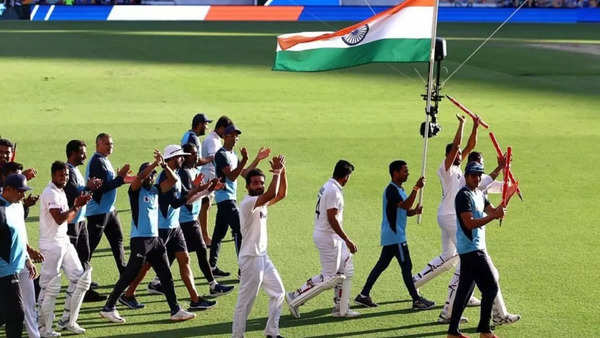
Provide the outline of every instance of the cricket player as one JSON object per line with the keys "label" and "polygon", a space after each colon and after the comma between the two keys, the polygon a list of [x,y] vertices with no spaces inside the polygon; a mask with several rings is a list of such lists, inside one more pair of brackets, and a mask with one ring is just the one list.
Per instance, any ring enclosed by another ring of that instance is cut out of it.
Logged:
{"label": "cricket player", "polygon": [[[494,300],[492,311],[492,322],[495,327],[503,325],[510,325],[520,320],[521,316],[517,314],[512,314],[508,312],[499,284],[499,274],[491,259],[489,259],[490,267],[491,267],[498,284],[498,291],[495,299]],[[501,193],[503,183],[495,180],[505,165],[504,157],[498,157],[498,166],[488,175],[482,173],[480,183],[477,189],[483,192],[484,195],[487,199],[487,193]],[[483,156],[480,152],[474,151],[468,155],[468,163],[474,162],[484,166],[484,161]],[[449,306],[449,310],[447,312],[451,314],[455,298],[453,297],[447,300],[447,306]],[[464,176],[462,182],[463,186],[466,184]]]}
{"label": "cricket player", "polygon": [[409,175],[408,167],[405,161],[397,160],[390,163],[389,172],[391,179],[383,194],[383,212],[381,227],[381,240],[382,250],[379,260],[371,271],[361,292],[354,300],[357,304],[368,307],[376,307],[369,294],[372,287],[394,257],[398,260],[405,285],[413,301],[412,308],[416,310],[425,310],[433,307],[436,303],[426,299],[417,292],[412,279],[412,264],[406,238],[407,217],[422,214],[422,206],[412,207],[417,193],[425,184],[425,178],[421,176],[412,189],[410,195],[406,194],[402,185],[407,179]]}
{"label": "cricket player", "polygon": [[[43,261],[43,256],[28,245],[27,234],[24,217],[24,209],[22,203],[26,191],[31,190],[27,185],[26,177],[21,174],[11,174],[6,177],[3,190],[0,196],[0,241],[1,245],[0,266],[0,295],[1,317],[6,325],[6,331],[7,337],[21,337],[24,320],[29,338],[39,338],[40,334],[38,328],[34,285],[33,280],[37,275],[33,261],[39,262]],[[18,278],[18,285],[13,285]]]}
{"label": "cricket player", "polygon": [[455,199],[455,206],[457,218],[457,248],[461,263],[460,268],[460,277],[452,315],[448,332],[448,337],[466,337],[459,332],[460,319],[476,283],[482,294],[480,320],[477,329],[481,337],[491,338],[496,337],[492,332],[490,324],[493,303],[498,291],[497,279],[494,272],[486,249],[485,230],[485,225],[495,219],[503,218],[504,212],[502,206],[494,208],[484,195],[482,191],[477,188],[481,182],[481,177],[485,168],[477,162],[469,162],[465,169],[465,179],[466,185],[457,192]]}
{"label": "cricket player", "polygon": [[[414,284],[417,289],[421,287],[427,282],[442,273],[455,267],[458,263],[458,257],[456,247],[456,216],[454,206],[454,199],[461,186],[462,171],[460,165],[462,161],[475,146],[477,141],[478,120],[474,120],[473,127],[466,147],[461,151],[460,146],[461,146],[463,130],[465,120],[464,116],[457,115],[459,123],[453,142],[446,146],[446,155],[437,172],[439,178],[442,186],[442,199],[438,209],[437,221],[441,230],[442,246],[442,253],[430,261],[424,269],[413,277]],[[448,299],[450,299],[455,291],[459,278],[459,268],[457,268],[450,281],[448,288]],[[449,306],[445,306],[439,316],[438,323],[448,323],[450,318],[449,310]],[[469,301],[469,306],[478,306],[481,302],[473,296]],[[468,321],[464,317],[463,322]]]}
{"label": "cricket player", "polygon": [[[158,201],[159,191],[168,192],[177,182],[175,175],[165,164],[160,152],[155,150],[153,163],[142,163],[135,181],[131,183],[128,193],[132,212],[131,236],[130,243],[131,252],[125,272],[121,275],[100,314],[104,318],[116,323],[125,323],[125,319],[121,317],[115,307],[117,300],[123,303],[137,303],[134,296],[127,298],[122,294],[125,289],[138,275],[145,264],[151,265],[158,275],[169,307],[172,321],[182,321],[195,318],[194,314],[181,309],[178,303],[164,243],[158,236]],[[155,168],[160,165],[167,171],[167,179],[154,186]]]}
{"label": "cricket player", "polygon": [[[201,167],[201,172],[204,176],[205,180],[209,181],[216,178],[214,159],[215,154],[222,146],[222,139],[224,135],[224,129],[233,123],[227,116],[221,116],[216,122],[214,130],[208,134],[202,143],[201,148],[201,158],[211,158],[214,160],[207,163]],[[202,199],[202,203],[199,218],[200,225],[204,241],[209,248],[212,244],[212,240],[208,233],[208,216],[211,202],[214,198],[215,193],[213,192]]]}
{"label": "cricket player", "polygon": [[[179,222],[185,238],[187,248],[189,252],[195,252],[198,260],[199,267],[209,284],[209,294],[212,296],[218,296],[230,293],[235,287],[219,284],[214,277],[209,265],[208,260],[207,248],[202,236],[198,220],[203,198],[196,198],[192,203],[188,203],[182,206],[180,211]],[[183,151],[191,155],[186,156],[182,167],[178,172],[184,189],[190,191],[193,189],[195,180],[202,179],[202,175],[195,165],[198,158],[198,149],[191,143],[183,145]],[[216,190],[224,186],[218,179],[213,178],[213,184],[219,184],[212,187]]]}
{"label": "cricket player", "polygon": [[244,238],[239,257],[239,265],[241,270],[240,283],[237,302],[234,314],[232,338],[244,338],[247,319],[251,311],[255,299],[261,287],[269,297],[269,314],[264,333],[268,337],[280,337],[279,326],[279,320],[285,295],[284,286],[277,270],[274,266],[267,253],[267,208],[282,200],[287,195],[287,181],[285,173],[285,158],[281,155],[273,158],[271,165],[272,179],[267,190],[264,189],[265,175],[260,169],[252,169],[245,176],[248,193],[240,204],[241,231]]}
{"label": "cricket player", "polygon": [[[180,208],[179,222],[185,239],[188,252],[196,252],[199,266],[201,271],[209,284],[209,292],[210,296],[215,297],[227,294],[233,291],[234,287],[218,283],[213,275],[209,265],[206,245],[204,242],[198,220],[201,202],[203,196],[197,196],[193,198],[193,202],[188,202]],[[196,145],[189,143],[182,146],[183,151],[189,154],[185,159],[181,169],[177,172],[181,180],[182,187],[186,191],[191,191],[195,184],[199,184],[203,177],[196,166],[198,155]],[[212,189],[217,190],[223,186],[219,180],[215,178],[207,183],[213,185]],[[152,290],[161,290],[160,282],[155,279],[151,283]],[[170,262],[174,260],[172,253],[168,253]]]}
{"label": "cricket player", "polygon": [[224,188],[216,191],[215,196],[217,204],[217,212],[211,246],[209,261],[214,277],[228,277],[230,273],[219,269],[217,264],[222,241],[231,226],[235,246],[236,256],[238,255],[242,240],[242,236],[240,232],[240,224],[239,213],[236,201],[237,197],[237,179],[239,175],[245,176],[244,172],[255,168],[261,161],[269,156],[270,152],[270,148],[260,148],[255,159],[247,168],[244,168],[248,160],[248,156],[246,148],[241,149],[242,157],[240,161],[234,151],[234,148],[242,132],[233,123],[224,129],[223,136],[224,141],[223,147],[218,150],[214,158],[216,175],[224,184]]}
{"label": "cricket player", "polygon": [[93,198],[87,206],[85,215],[87,220],[90,250],[90,260],[102,237],[102,234],[105,233],[113,254],[119,273],[123,272],[126,264],[124,256],[123,239],[122,228],[114,205],[116,201],[117,193],[117,188],[124,184],[124,179],[130,169],[129,164],[126,164],[116,173],[108,157],[112,154],[114,146],[113,140],[111,136],[105,133],[100,133],[96,138],[96,151],[89,161],[86,170],[86,181],[93,177],[102,180],[102,185],[92,193]]}
{"label": "cricket player", "polygon": [[332,177],[319,190],[315,213],[313,239],[319,252],[321,267],[321,273],[308,279],[304,285],[295,291],[290,292],[286,294],[286,300],[291,313],[295,318],[300,318],[299,307],[325,290],[334,287],[334,306],[331,316],[338,317],[358,317],[359,313],[349,309],[349,300],[351,288],[351,282],[354,270],[352,259],[352,254],[357,253],[357,246],[347,235],[343,228],[343,214],[344,202],[342,189],[347,183],[354,168],[352,164],[344,160],[339,160],[336,165]]}
{"label": "cricket player", "polygon": [[[67,166],[69,170],[69,178],[67,183],[64,188],[70,208],[73,204],[73,200],[84,191],[96,191],[102,184],[102,180],[97,178],[91,177],[87,180],[87,185],[83,176],[77,167],[83,164],[87,157],[86,152],[87,147],[84,141],[78,140],[70,140],[66,146]],[[74,219],[69,221],[67,234],[70,236],[71,242],[76,249],[81,262],[82,266],[87,266],[90,262],[90,248],[87,222],[85,217],[86,211],[86,206],[83,206]],[[100,294],[95,291],[91,287],[84,298],[84,302],[94,302],[106,300],[106,296]]]}
{"label": "cricket player", "polygon": [[[214,306],[216,302],[205,299],[199,296],[195,286],[185,239],[179,221],[180,207],[189,202],[189,198],[199,193],[207,194],[209,184],[201,184],[196,186],[190,191],[184,190],[176,171],[181,168],[185,156],[190,155],[184,152],[180,145],[167,145],[164,151],[164,159],[166,163],[163,171],[159,176],[156,184],[161,185],[164,180],[175,180],[173,185],[168,191],[158,190],[158,223],[159,235],[165,244],[168,255],[177,258],[181,278],[190,296],[190,310],[202,310]],[[146,264],[135,279],[130,285],[126,297],[131,297],[151,265]],[[161,284],[155,284],[151,282],[148,286],[148,290],[154,294],[165,294]],[[132,308],[140,308],[141,304]],[[130,304],[122,303],[131,307]]]}
{"label": "cricket player", "polygon": [[56,161],[51,166],[51,181],[44,190],[40,199],[40,224],[39,247],[45,259],[41,266],[40,281],[41,292],[38,299],[39,309],[38,323],[42,337],[55,337],[61,335],[53,330],[53,326],[55,303],[61,288],[61,269],[65,272],[69,282],[66,294],[64,312],[57,326],[59,330],[66,329],[76,334],[81,334],[86,331],[76,323],[83,299],[91,283],[91,267],[83,268],[76,251],[67,234],[67,223],[74,218],[80,210],[92,197],[88,194],[83,193],[74,200],[73,206],[69,208],[67,198],[63,189],[68,181],[69,170],[64,162]]}

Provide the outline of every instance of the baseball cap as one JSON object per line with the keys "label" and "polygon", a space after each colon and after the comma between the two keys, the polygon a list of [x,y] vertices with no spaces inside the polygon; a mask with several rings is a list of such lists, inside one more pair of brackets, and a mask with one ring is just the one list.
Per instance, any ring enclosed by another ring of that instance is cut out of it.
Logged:
{"label": "baseball cap", "polygon": [[238,135],[242,133],[242,131],[237,128],[234,124],[230,124],[230,125],[226,127],[223,134],[225,135],[230,134],[234,132],[236,132]]}
{"label": "baseball cap", "polygon": [[169,159],[178,156],[182,156],[189,155],[191,154],[187,153],[182,150],[181,146],[172,144],[165,147],[163,154],[164,159],[167,160]]}
{"label": "baseball cap", "polygon": [[6,177],[4,184],[5,187],[12,187],[18,190],[23,191],[28,191],[32,189],[28,186],[27,185],[27,180],[25,176],[21,174],[11,174]]}
{"label": "baseball cap", "polygon": [[[147,167],[151,165],[151,163],[149,162],[145,162],[144,164],[143,162],[139,168],[138,174],[144,171]],[[152,170],[154,171],[152,173],[156,174],[156,170]]]}
{"label": "baseball cap", "polygon": [[192,123],[192,125],[196,126],[195,125],[207,122],[209,123],[213,121],[209,119],[208,119],[205,114],[201,113],[197,113],[193,118]]}
{"label": "baseball cap", "polygon": [[465,169],[465,174],[483,174],[484,172],[484,167],[480,163],[476,162],[473,161],[468,163]]}

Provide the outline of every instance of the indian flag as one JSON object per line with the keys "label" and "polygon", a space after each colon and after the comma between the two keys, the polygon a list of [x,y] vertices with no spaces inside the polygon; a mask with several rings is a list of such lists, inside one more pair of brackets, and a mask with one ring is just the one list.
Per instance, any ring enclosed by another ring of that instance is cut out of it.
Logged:
{"label": "indian flag", "polygon": [[373,62],[422,62],[429,61],[435,0],[406,0],[400,4],[354,25],[335,32],[308,32],[287,34],[278,36],[274,70],[295,71],[322,71],[355,66]]}

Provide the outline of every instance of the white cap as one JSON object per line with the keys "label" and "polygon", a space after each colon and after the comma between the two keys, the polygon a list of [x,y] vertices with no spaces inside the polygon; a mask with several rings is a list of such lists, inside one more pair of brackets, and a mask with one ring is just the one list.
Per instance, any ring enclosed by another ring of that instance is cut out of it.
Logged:
{"label": "white cap", "polygon": [[190,154],[183,151],[181,147],[181,146],[172,144],[174,145],[169,145],[165,147],[163,154],[164,159],[167,160],[174,157],[179,156],[181,156],[190,155]]}

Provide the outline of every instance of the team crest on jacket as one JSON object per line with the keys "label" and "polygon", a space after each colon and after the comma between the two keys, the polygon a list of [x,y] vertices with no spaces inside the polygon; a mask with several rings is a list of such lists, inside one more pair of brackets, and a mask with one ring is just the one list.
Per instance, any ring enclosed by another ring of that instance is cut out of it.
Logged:
{"label": "team crest on jacket", "polygon": [[363,41],[369,31],[369,27],[368,25],[364,25],[354,30],[348,34],[342,37],[342,40],[348,45],[353,46],[358,44]]}

